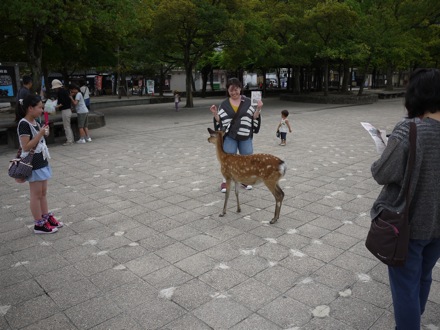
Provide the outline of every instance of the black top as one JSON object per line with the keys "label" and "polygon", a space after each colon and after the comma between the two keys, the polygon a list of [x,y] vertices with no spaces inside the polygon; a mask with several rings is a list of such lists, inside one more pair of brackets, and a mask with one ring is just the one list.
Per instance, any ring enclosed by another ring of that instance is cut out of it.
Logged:
{"label": "black top", "polygon": [[63,87],[62,87],[58,89],[57,98],[57,102],[58,106],[59,104],[63,105],[58,109],[61,110],[71,109],[71,104],[70,95],[68,91]]}
{"label": "black top", "polygon": [[[48,160],[43,158],[43,154],[41,152],[39,153],[34,153],[33,159],[32,160],[33,170],[39,169],[48,166]],[[29,136],[31,140],[34,136],[31,128],[29,123],[25,121],[21,121],[19,124],[18,131],[20,137],[21,135]],[[32,127],[34,127],[36,131],[40,131],[40,127],[37,122],[37,125]],[[41,143],[43,142],[38,142]]]}

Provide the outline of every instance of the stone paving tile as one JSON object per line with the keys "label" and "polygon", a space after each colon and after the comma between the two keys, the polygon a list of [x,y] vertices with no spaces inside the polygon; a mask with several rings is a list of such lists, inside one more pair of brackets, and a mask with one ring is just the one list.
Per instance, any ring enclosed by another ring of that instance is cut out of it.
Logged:
{"label": "stone paving tile", "polygon": [[88,329],[101,323],[121,313],[121,311],[114,302],[104,297],[100,296],[74,306],[66,310],[65,313],[78,329]]}
{"label": "stone paving tile", "polygon": [[[367,120],[390,132],[402,114],[401,100],[388,100],[365,106],[346,106],[293,103],[267,97],[261,131],[253,137],[255,151],[275,154],[288,163],[287,175],[280,183],[285,195],[279,221],[273,225],[268,224],[274,213],[274,198],[265,186],[256,186],[250,192],[240,188],[241,213],[237,213],[235,197],[231,195],[226,216],[219,217],[226,196],[218,191],[221,177],[214,147],[207,142],[206,127],[212,126],[212,117],[207,109],[221,99],[195,99],[196,107],[189,111],[173,112],[170,104],[104,109],[107,126],[93,131],[94,143],[66,148],[57,143],[50,146],[54,175],[49,184],[48,198],[50,208],[66,225],[53,235],[33,235],[30,217],[28,184],[18,185],[4,173],[0,173],[0,329],[28,329],[207,329],[388,330],[394,327],[393,312],[386,267],[371,256],[363,244],[370,223],[369,210],[381,188],[371,179],[370,166],[378,157],[372,139],[359,123]],[[422,318],[423,330],[440,328],[440,263],[434,268],[431,294]],[[285,108],[292,109],[293,132],[286,147],[279,147],[272,128],[279,122],[279,111]],[[7,163],[14,151],[0,144],[0,162]]]}
{"label": "stone paving tile", "polygon": [[193,314],[213,328],[216,329],[227,329],[233,326],[247,317],[251,314],[251,311],[234,301],[230,299],[220,298],[218,299],[214,299],[195,310]]}
{"label": "stone paving tile", "polygon": [[205,323],[188,313],[174,321],[163,327],[162,330],[186,330],[190,329],[197,330],[208,330],[213,329]]}

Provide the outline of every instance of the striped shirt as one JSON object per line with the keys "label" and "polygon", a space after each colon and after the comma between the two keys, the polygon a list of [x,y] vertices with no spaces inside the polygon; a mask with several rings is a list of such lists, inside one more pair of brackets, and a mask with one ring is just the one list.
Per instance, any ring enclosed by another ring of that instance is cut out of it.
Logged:
{"label": "striped shirt", "polygon": [[252,137],[253,133],[258,133],[261,123],[261,115],[256,119],[253,118],[256,108],[251,105],[251,100],[245,96],[241,96],[241,103],[238,110],[239,112],[237,117],[234,121],[235,112],[230,103],[229,98],[222,102],[219,107],[218,113],[220,120],[220,126],[229,137],[238,140],[246,140]]}

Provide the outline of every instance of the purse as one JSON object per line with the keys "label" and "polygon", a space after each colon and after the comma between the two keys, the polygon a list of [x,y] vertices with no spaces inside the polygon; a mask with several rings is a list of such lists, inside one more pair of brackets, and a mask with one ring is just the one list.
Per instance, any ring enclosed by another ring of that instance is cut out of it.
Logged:
{"label": "purse", "polygon": [[280,132],[278,129],[276,132],[276,137],[279,138],[280,138]]}
{"label": "purse", "polygon": [[33,168],[32,161],[34,154],[35,149],[31,149],[29,153],[25,158],[21,158],[22,149],[19,147],[16,157],[10,161],[8,172],[9,176],[15,179],[27,179],[32,173]]}
{"label": "purse", "polygon": [[416,143],[417,128],[414,122],[410,122],[410,129],[409,134],[410,146],[407,166],[409,173],[407,178],[405,194],[405,207],[403,212],[396,212],[385,209],[375,218],[372,220],[365,244],[368,250],[379,260],[385,264],[392,267],[399,267],[404,266],[406,259],[408,248],[410,234],[409,213],[410,197],[409,199],[410,185],[410,181],[415,161]]}

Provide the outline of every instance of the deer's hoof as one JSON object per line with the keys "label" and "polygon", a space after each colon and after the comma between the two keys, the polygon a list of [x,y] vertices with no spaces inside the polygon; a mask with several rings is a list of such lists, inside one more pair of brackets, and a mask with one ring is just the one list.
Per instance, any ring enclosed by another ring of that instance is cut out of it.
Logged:
{"label": "deer's hoof", "polygon": [[240,213],[241,211],[241,209],[237,209],[237,211],[235,212]]}
{"label": "deer's hoof", "polygon": [[226,213],[223,213],[219,214],[219,217],[223,217],[225,214]]}
{"label": "deer's hoof", "polygon": [[270,222],[270,224],[275,224],[273,223],[277,222],[278,218],[273,218]]}

